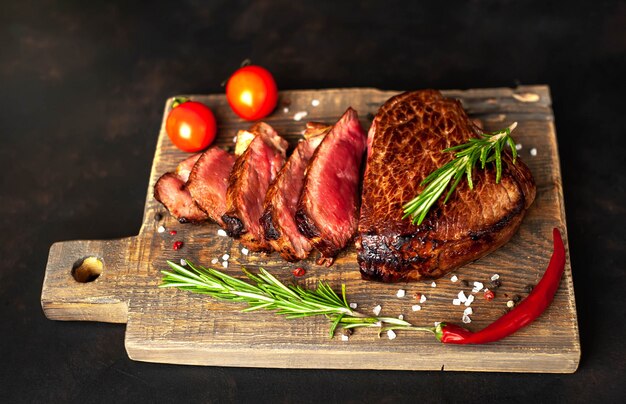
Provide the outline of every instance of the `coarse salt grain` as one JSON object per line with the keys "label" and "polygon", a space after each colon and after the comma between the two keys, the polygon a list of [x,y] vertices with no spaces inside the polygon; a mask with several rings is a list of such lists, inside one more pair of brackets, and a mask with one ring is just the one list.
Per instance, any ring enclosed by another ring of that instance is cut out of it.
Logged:
{"label": "coarse salt grain", "polygon": [[467,307],[464,311],[464,315],[468,315],[468,316],[473,314],[473,309],[471,307]]}
{"label": "coarse salt grain", "polygon": [[405,290],[401,289],[399,289],[396,294],[396,295],[398,298],[402,298],[405,297]]}
{"label": "coarse salt grain", "polygon": [[484,285],[482,284],[484,283],[478,282],[477,281],[473,283],[474,286],[472,290],[472,293],[476,293],[483,289]]}
{"label": "coarse salt grain", "polygon": [[162,233],[165,232],[165,227],[161,225],[161,226],[158,227],[157,230],[158,233]]}
{"label": "coarse salt grain", "polygon": [[237,141],[237,136],[234,136],[233,139],[233,143],[236,143]]}
{"label": "coarse salt grain", "polygon": [[508,300],[506,304],[508,308],[510,308],[514,307],[515,304],[513,300]]}
{"label": "coarse salt grain", "polygon": [[229,265],[228,261],[224,261],[223,260],[222,265],[224,268],[228,268],[228,263]]}
{"label": "coarse salt grain", "polygon": [[241,253],[245,255],[248,255],[249,251],[247,248],[243,247],[241,250]]}
{"label": "coarse salt grain", "polygon": [[284,109],[283,107],[283,112],[286,113],[290,112],[289,111],[289,108],[285,107]]}
{"label": "coarse salt grain", "polygon": [[420,303],[424,303],[427,299],[426,296],[422,294],[419,301]]}
{"label": "coarse salt grain", "polygon": [[358,305],[357,303],[350,303],[349,306],[350,308],[355,309],[359,306]]}
{"label": "coarse salt grain", "polygon": [[404,320],[404,317],[401,313],[398,317],[399,320]]}
{"label": "coarse salt grain", "polygon": [[431,288],[432,286],[433,288],[437,286],[436,283],[437,282],[432,282],[431,284]]}
{"label": "coarse salt grain", "polygon": [[393,330],[389,330],[387,331],[387,335],[389,339],[390,340],[391,340],[395,339],[397,335],[396,334]]}
{"label": "coarse salt grain", "polygon": [[347,341],[349,340],[349,336],[344,334],[341,335],[341,340],[343,341]]}
{"label": "coarse salt grain", "polygon": [[500,274],[494,274],[490,279],[493,281],[498,280],[500,276],[498,275]]}
{"label": "coarse salt grain", "polygon": [[458,281],[458,277],[455,275],[453,275],[450,280],[452,281],[450,282],[456,282]]}
{"label": "coarse salt grain", "polygon": [[379,305],[378,305],[374,307],[372,311],[373,311],[373,312],[377,317],[380,314],[382,307]]}
{"label": "coarse salt grain", "polygon": [[465,303],[467,301],[467,297],[462,290],[458,294],[458,299],[459,299],[461,303]]}
{"label": "coarse salt grain", "polygon": [[442,322],[436,321],[435,320],[434,325],[435,327],[439,326],[441,323]]}
{"label": "coarse salt grain", "polygon": [[231,257],[230,256],[229,254],[225,254],[222,256],[222,260],[226,261],[227,260]]}
{"label": "coarse salt grain", "polygon": [[515,144],[517,145],[515,146],[517,151],[521,150],[522,148],[523,147],[521,143],[517,143],[519,144]]}
{"label": "coarse salt grain", "polygon": [[474,295],[469,295],[471,296],[468,296],[466,301],[464,305],[469,307],[474,300],[475,299]]}
{"label": "coarse salt grain", "polygon": [[530,155],[533,156],[537,156],[537,150],[536,148],[532,148],[530,151]]}
{"label": "coarse salt grain", "polygon": [[412,307],[412,311],[419,311],[421,310],[421,306],[419,305],[413,305]]}
{"label": "coarse salt grain", "polygon": [[460,306],[461,302],[460,299],[456,298],[458,299],[453,299],[452,303],[454,304],[452,305]]}
{"label": "coarse salt grain", "polygon": [[226,231],[222,230],[224,229],[219,229],[217,232],[217,233],[219,236],[226,237],[227,235]]}
{"label": "coarse salt grain", "polygon": [[186,260],[184,259],[180,259],[180,262],[181,266],[186,266],[187,264]]}
{"label": "coarse salt grain", "polygon": [[216,258],[215,258],[211,260],[211,261],[212,264],[216,264],[220,261]]}
{"label": "coarse salt grain", "polygon": [[462,322],[466,324],[471,323],[471,320],[469,316],[464,314],[462,318]]}
{"label": "coarse salt grain", "polygon": [[311,105],[315,107],[319,106],[320,102],[319,100],[315,99],[314,99],[311,101]]}
{"label": "coarse salt grain", "polygon": [[293,115],[295,116],[292,118],[296,121],[300,121],[301,120],[308,115],[308,112],[304,111],[300,111]]}

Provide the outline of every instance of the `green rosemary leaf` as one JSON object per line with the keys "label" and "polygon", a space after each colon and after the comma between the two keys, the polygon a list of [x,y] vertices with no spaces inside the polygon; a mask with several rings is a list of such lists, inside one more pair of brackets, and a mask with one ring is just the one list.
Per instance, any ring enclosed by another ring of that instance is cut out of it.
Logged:
{"label": "green rosemary leaf", "polygon": [[248,307],[244,308],[241,312],[249,312],[261,310],[270,310],[289,319],[294,319],[312,316],[325,316],[331,321],[329,333],[332,338],[338,327],[347,328],[376,327],[380,328],[391,327],[415,330],[423,330],[405,321],[390,317],[370,317],[349,308],[345,285],[341,285],[341,298],[330,286],[327,282],[319,281],[315,290],[296,285],[287,286],[266,270],[261,269],[257,275],[243,269],[245,276],[257,284],[254,285],[215,269],[196,266],[187,260],[187,268],[168,261],[171,270],[162,272],[162,282],[159,286],[165,288],[174,288],[195,293],[208,295],[216,299],[247,303]]}
{"label": "green rosemary leaf", "polygon": [[445,205],[464,175],[467,179],[468,185],[473,190],[473,183],[472,176],[475,165],[479,160],[481,169],[485,168],[487,163],[495,162],[496,172],[496,183],[500,183],[502,172],[502,153],[505,145],[510,146],[514,164],[517,156],[514,139],[509,134],[518,126],[516,122],[507,128],[489,134],[483,133],[477,138],[472,138],[466,143],[450,147],[443,150],[445,152],[454,152],[454,159],[433,171],[421,181],[420,186],[424,187],[421,193],[403,206],[403,219],[410,217],[413,224],[420,225],[430,210],[444,193],[446,188],[450,187],[443,202]]}

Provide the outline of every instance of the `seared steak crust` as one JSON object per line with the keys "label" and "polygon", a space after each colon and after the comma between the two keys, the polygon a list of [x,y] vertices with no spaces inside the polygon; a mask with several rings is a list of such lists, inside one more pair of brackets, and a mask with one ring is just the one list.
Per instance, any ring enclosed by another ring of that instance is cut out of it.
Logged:
{"label": "seared steak crust", "polygon": [[222,217],[227,233],[231,236],[237,238],[249,249],[253,251],[272,251],[271,246],[265,239],[263,228],[260,223],[260,219],[263,213],[263,203],[270,184],[275,178],[285,161],[285,153],[288,146],[287,141],[280,137],[270,125],[263,123],[257,123],[249,131],[256,135],[244,153],[237,158],[229,177],[229,184],[226,196],[226,212]]}
{"label": "seared steak crust", "polygon": [[426,90],[400,94],[387,101],[380,109],[374,120],[368,136],[368,157],[363,186],[362,203],[356,243],[360,270],[363,278],[385,282],[404,281],[437,278],[452,270],[492,252],[507,242],[517,230],[526,211],[535,198],[535,183],[526,165],[518,159],[514,165],[509,154],[503,155],[503,171],[500,183],[495,184],[495,167],[474,170],[474,190],[469,189],[466,181],[462,181],[445,205],[438,201],[420,226],[412,225],[409,219],[402,219],[403,213],[402,206],[421,191],[420,182],[432,171],[454,158],[453,153],[442,152],[445,148],[464,143],[480,134],[480,130],[468,118],[459,101],[445,98],[438,91]]}
{"label": "seared steak crust", "polygon": [[366,146],[366,135],[360,124],[355,110],[348,108],[317,148],[309,164],[302,194],[300,198],[296,215],[296,222],[301,233],[308,238],[324,258],[334,258],[353,236],[357,226],[360,195],[359,190],[362,160]]}

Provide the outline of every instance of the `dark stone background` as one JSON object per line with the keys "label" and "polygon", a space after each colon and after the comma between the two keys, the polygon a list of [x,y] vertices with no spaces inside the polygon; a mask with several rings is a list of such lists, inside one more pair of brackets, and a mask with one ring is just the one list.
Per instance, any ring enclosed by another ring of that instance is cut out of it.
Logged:
{"label": "dark stone background", "polygon": [[[300,2],[286,1],[191,1],[111,4],[84,1],[0,2],[0,308],[0,402],[266,401],[271,402],[496,402],[624,402],[625,395],[625,210],[624,74],[626,70],[626,5],[625,1],[563,2],[525,1],[413,2]],[[271,69],[282,89],[368,86],[391,89],[495,87],[545,83],[551,85],[561,158],[572,261],[583,354],[579,370],[572,375],[247,369],[173,366],[129,361],[123,346],[123,325],[51,322],[44,317],[39,300],[49,245],[58,240],[114,238],[138,233],[147,183],[165,98],[178,93],[221,93],[220,83],[246,58]]]}

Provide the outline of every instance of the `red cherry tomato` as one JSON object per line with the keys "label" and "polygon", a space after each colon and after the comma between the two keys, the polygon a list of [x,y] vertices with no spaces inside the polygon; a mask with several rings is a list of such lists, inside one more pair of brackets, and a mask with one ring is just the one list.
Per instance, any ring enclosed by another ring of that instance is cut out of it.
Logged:
{"label": "red cherry tomato", "polygon": [[229,79],[226,86],[226,93],[228,102],[235,113],[245,120],[258,120],[268,115],[275,109],[278,98],[278,93],[276,84],[274,79],[270,72],[260,66],[250,65],[238,69]]}
{"label": "red cherry tomato", "polygon": [[177,106],[170,111],[166,121],[166,131],[173,144],[180,149],[187,152],[196,152],[204,149],[213,142],[217,131],[215,118],[211,110],[202,103],[191,101],[187,101]]}

